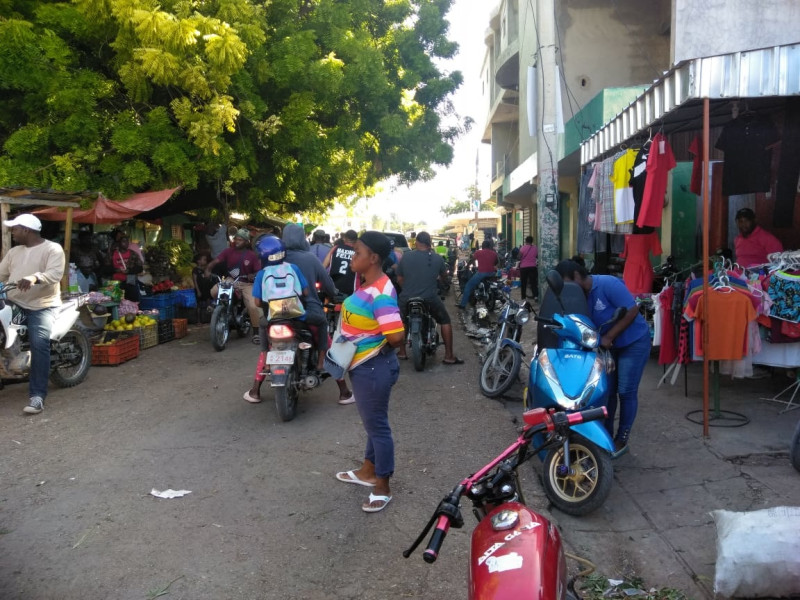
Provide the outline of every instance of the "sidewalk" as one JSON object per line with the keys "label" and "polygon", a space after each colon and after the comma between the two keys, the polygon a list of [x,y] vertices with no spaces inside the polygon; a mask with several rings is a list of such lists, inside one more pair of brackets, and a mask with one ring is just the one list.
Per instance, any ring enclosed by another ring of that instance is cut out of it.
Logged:
{"label": "sidewalk", "polygon": [[[688,396],[684,396],[684,373],[680,374],[674,386],[668,383],[656,388],[663,371],[653,356],[641,383],[639,411],[630,444],[631,451],[614,462],[615,482],[605,506],[585,517],[572,517],[552,508],[550,514],[560,528],[568,550],[594,562],[599,572],[609,578],[640,577],[648,588],[677,588],[691,598],[712,598],[716,552],[716,530],[710,511],[718,509],[749,511],[775,506],[800,504],[800,477],[788,460],[788,446],[800,415],[800,409],[781,413],[786,405],[761,399],[774,396],[792,383],[779,369],[769,379],[737,380],[720,376],[720,409],[743,414],[750,422],[740,427],[723,427],[733,421],[712,419],[709,437],[703,438],[703,427],[685,418],[689,412],[702,409],[702,364],[688,365]],[[509,410],[520,415],[522,383],[511,390],[504,402]],[[538,509],[550,508],[540,486],[533,486],[528,501]],[[524,345],[530,361],[532,345],[526,339]],[[535,336],[535,327],[527,327],[526,337]],[[702,423],[702,413],[691,416]],[[527,368],[523,368],[522,380],[528,376]]]}

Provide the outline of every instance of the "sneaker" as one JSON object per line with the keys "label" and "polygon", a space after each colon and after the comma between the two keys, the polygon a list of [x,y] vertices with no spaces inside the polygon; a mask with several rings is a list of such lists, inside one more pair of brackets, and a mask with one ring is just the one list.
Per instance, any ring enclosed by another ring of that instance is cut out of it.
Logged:
{"label": "sneaker", "polygon": [[338,400],[338,404],[343,405],[347,405],[355,403],[355,398],[354,394],[351,393],[350,397],[346,398],[341,398]]}
{"label": "sneaker", "polygon": [[35,396],[30,398],[28,406],[24,407],[23,411],[28,414],[37,414],[43,411],[44,406],[42,397]]}

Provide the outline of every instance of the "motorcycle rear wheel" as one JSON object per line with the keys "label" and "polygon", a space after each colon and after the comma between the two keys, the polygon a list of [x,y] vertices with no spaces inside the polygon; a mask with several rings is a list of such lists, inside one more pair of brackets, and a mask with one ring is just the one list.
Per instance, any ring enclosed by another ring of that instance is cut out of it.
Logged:
{"label": "motorcycle rear wheel", "polygon": [[588,440],[572,435],[569,442],[570,464],[566,466],[570,471],[564,475],[558,472],[565,467],[563,446],[549,451],[544,461],[543,472],[543,484],[546,495],[552,504],[564,513],[576,516],[584,516],[599,508],[605,501],[610,493],[613,480],[613,468],[610,455]]}
{"label": "motorcycle rear wheel", "polygon": [[411,351],[414,367],[416,371],[423,371],[425,366],[426,356],[424,349],[422,346],[422,341],[421,334],[417,333],[413,333],[410,335],[411,347]]}
{"label": "motorcycle rear wheel", "polygon": [[494,355],[496,346],[492,344],[487,351],[487,357],[482,366],[479,380],[482,393],[487,397],[492,398],[500,396],[509,390],[518,378],[522,362],[520,353],[509,345],[500,349],[496,359]]}
{"label": "motorcycle rear wheel", "polygon": [[799,421],[793,436],[790,448],[790,457],[793,465],[796,470],[800,471],[800,421]]}
{"label": "motorcycle rear wheel", "polygon": [[210,338],[212,345],[216,351],[223,351],[229,339],[230,333],[229,317],[228,313],[227,306],[223,304],[218,304],[214,309],[211,317],[209,329],[210,334]]}
{"label": "motorcycle rear wheel", "polygon": [[50,378],[55,385],[64,388],[73,387],[81,383],[86,377],[91,366],[92,352],[88,339],[82,331],[75,329],[71,329],[56,343],[64,345],[70,344],[70,352],[74,352],[75,356],[68,364],[59,364],[51,371]]}
{"label": "motorcycle rear wheel", "polygon": [[288,369],[286,384],[287,385],[273,388],[275,392],[275,403],[277,412],[280,419],[284,422],[288,422],[296,417],[299,392],[296,380],[296,364]]}

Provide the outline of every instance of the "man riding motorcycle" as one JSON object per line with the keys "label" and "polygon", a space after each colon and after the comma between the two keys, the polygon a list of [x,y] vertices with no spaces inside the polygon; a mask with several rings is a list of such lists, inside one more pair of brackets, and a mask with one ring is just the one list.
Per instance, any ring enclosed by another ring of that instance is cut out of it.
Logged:
{"label": "man riding motorcycle", "polygon": [[[250,249],[250,235],[247,229],[239,229],[234,236],[234,246],[225,249],[213,260],[207,266],[205,270],[206,277],[210,277],[215,265],[223,264],[228,275],[233,278],[240,277],[236,285],[238,290],[240,290],[252,324],[254,328],[258,325],[262,312],[260,308],[255,305],[252,294],[252,283],[255,275],[261,267],[258,255]],[[216,298],[219,286],[215,285],[211,291],[212,297]],[[259,335],[255,334],[252,340],[254,344],[259,344]]]}
{"label": "man riding motorcycle", "polygon": [[[445,348],[445,356],[442,363],[448,365],[463,364],[463,360],[453,354],[453,335],[450,317],[443,303],[438,294],[438,279],[447,276],[447,268],[442,257],[433,251],[431,247],[431,238],[428,232],[422,231],[417,234],[415,241],[415,250],[406,253],[398,266],[398,279],[402,287],[398,300],[401,315],[405,318],[407,305],[410,298],[421,297],[427,302],[431,314],[440,325]],[[405,346],[398,351],[398,358],[407,359]]]}

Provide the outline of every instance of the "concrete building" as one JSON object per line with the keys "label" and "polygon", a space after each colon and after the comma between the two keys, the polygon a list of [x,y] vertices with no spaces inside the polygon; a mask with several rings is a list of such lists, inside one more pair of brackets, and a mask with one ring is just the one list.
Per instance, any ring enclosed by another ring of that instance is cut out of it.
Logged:
{"label": "concrete building", "polygon": [[[601,130],[674,67],[698,58],[797,43],[800,39],[796,25],[800,16],[800,4],[794,0],[699,2],[695,0],[655,0],[645,3],[635,0],[554,0],[557,70],[542,74],[537,59],[539,28],[549,15],[538,15],[542,1],[500,0],[491,16],[485,36],[487,49],[482,74],[486,118],[482,141],[492,147],[492,176],[490,194],[507,211],[502,228],[517,245],[529,234],[537,238],[536,188],[539,159],[537,153],[538,113],[535,85],[544,78],[559,78],[560,102],[564,125],[552,154],[558,162],[559,186],[560,256],[569,256],[576,251],[577,208],[580,176],[583,164],[581,149],[597,131]],[[621,134],[617,144],[637,133],[635,125]],[[662,239],[668,252],[672,240]],[[637,132],[648,134],[646,125]]]}

